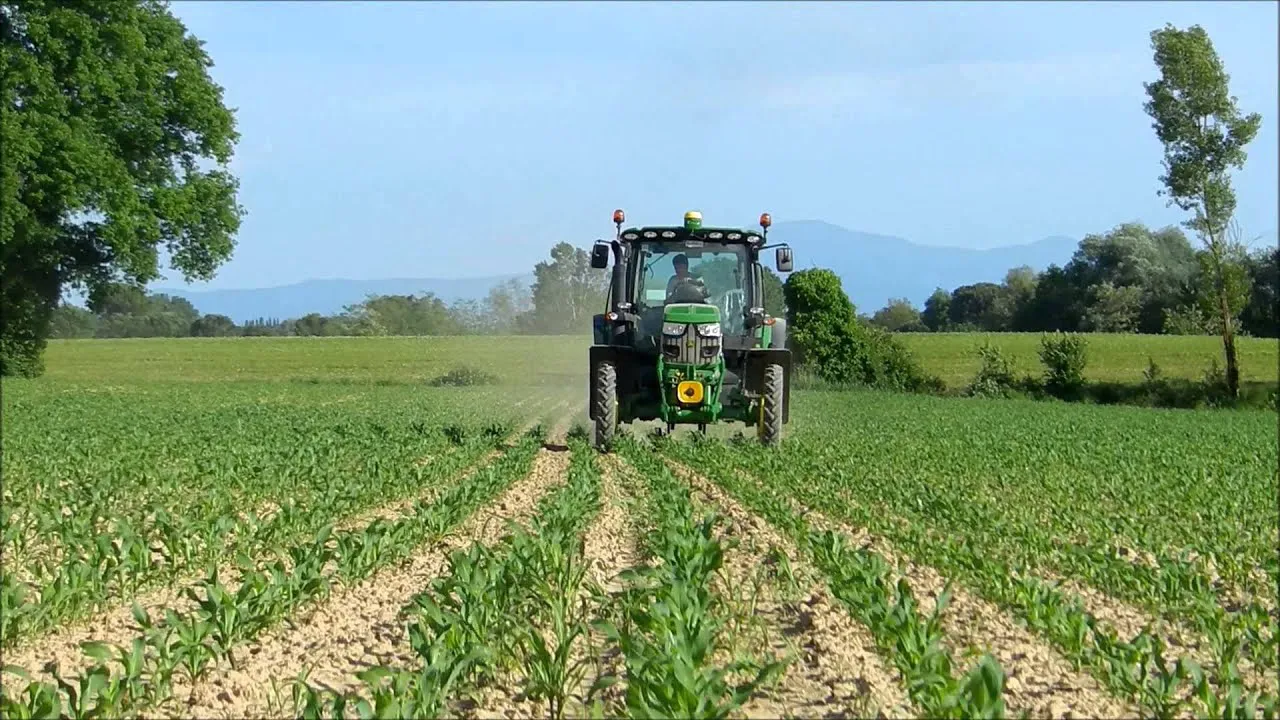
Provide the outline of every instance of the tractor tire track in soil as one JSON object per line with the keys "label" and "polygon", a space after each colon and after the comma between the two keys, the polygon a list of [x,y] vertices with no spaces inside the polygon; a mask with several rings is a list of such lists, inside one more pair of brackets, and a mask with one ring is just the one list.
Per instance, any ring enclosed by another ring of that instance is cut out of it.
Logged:
{"label": "tractor tire track in soil", "polygon": [[[272,717],[273,707],[281,698],[289,698],[288,684],[309,668],[308,682],[341,692],[362,687],[354,674],[375,665],[417,666],[420,661],[409,647],[400,610],[447,567],[448,553],[476,542],[492,544],[502,537],[508,520],[520,521],[528,518],[541,498],[566,479],[568,454],[540,449],[529,474],[512,485],[494,501],[471,516],[442,542],[421,549],[399,566],[385,567],[355,587],[336,588],[331,596],[289,627],[266,633],[237,652],[241,659],[238,671],[223,667],[195,688],[193,706],[183,710],[184,716],[206,718]],[[563,423],[558,423],[550,438],[564,433]],[[186,694],[175,688],[177,698]]]}
{"label": "tractor tire track in soil", "polygon": [[[579,593],[580,598],[588,597],[588,586],[593,584],[610,593],[622,590],[625,586],[616,578],[621,572],[642,563],[637,541],[638,536],[615,477],[609,456],[598,456],[597,461],[601,461],[599,512],[582,534],[583,556],[587,569],[584,584]],[[522,693],[523,678],[518,671],[503,681],[485,689],[474,706],[459,714],[484,720],[503,718],[526,718],[543,716],[547,711],[546,704],[530,702]],[[585,696],[599,674],[620,673],[623,659],[618,648],[608,643],[593,627],[587,636],[576,641],[571,652],[570,665],[586,658],[588,647],[596,653],[596,663],[588,668],[581,684],[570,694],[565,713],[566,717],[588,717],[591,713]],[[622,697],[626,687],[619,682],[595,698],[603,705],[605,717],[626,715]],[[592,603],[589,611],[594,619],[599,617],[600,604]],[[544,627],[544,636],[551,641],[550,631]]]}
{"label": "tractor tire track in soil", "polygon": [[[1012,716],[1026,711],[1033,717],[1136,717],[1139,713],[1135,707],[1110,695],[1093,676],[1076,670],[1047,642],[1016,622],[998,606],[953,584],[950,590],[950,600],[940,619],[944,633],[944,645],[962,673],[965,654],[988,652],[997,659],[1005,673],[1004,697],[1007,711]],[[906,579],[922,612],[931,612],[946,585],[946,579],[934,568],[913,563],[898,552],[885,540],[866,531],[832,519],[792,499],[795,512],[803,514],[815,529],[833,531],[847,536],[852,546],[861,546],[878,554],[896,569],[896,575]],[[758,485],[760,480],[741,474],[744,479]]]}
{"label": "tractor tire track in soil", "polygon": [[[761,518],[750,512],[721,488],[687,468],[674,463],[668,463],[677,476],[689,483],[699,504],[718,510],[728,521],[716,531],[721,542],[736,539],[739,545],[726,551],[724,569],[730,588],[718,577],[715,590],[727,598],[744,589],[749,594],[761,571],[766,573],[758,594],[752,599],[754,619],[762,624],[763,635],[748,648],[754,655],[795,656],[777,685],[749,699],[740,714],[752,718],[790,717],[820,718],[833,716],[910,718],[916,716],[906,695],[900,673],[879,656],[873,637],[844,610],[815,569],[803,558],[798,548]],[[778,560],[769,556],[769,549],[786,555],[795,584],[790,594],[777,574]],[[746,628],[735,636],[749,638],[756,633]]]}
{"label": "tractor tire track in soil", "polygon": [[[633,508],[639,496],[633,492],[626,498],[619,483],[617,469],[612,463],[604,462],[600,477],[601,499],[600,515],[588,530],[584,540],[584,554],[589,564],[588,575],[610,598],[625,589],[625,584],[618,577],[623,571],[642,565],[644,560],[639,544],[639,529],[633,519],[635,515]],[[574,694],[579,706],[571,709],[578,715],[587,715],[586,696],[595,677],[606,674],[620,676],[623,670],[623,657],[619,648],[609,644],[603,634],[592,628],[590,632],[589,645],[598,649],[598,663]],[[623,694],[625,687],[621,682],[599,693],[598,699],[607,714],[618,715],[624,714]]]}
{"label": "tractor tire track in soil", "polygon": [[[20,645],[4,651],[5,664],[23,667],[33,674],[34,679],[52,681],[52,676],[43,670],[48,663],[56,663],[60,673],[66,676],[87,670],[95,662],[84,654],[80,644],[89,641],[100,641],[125,646],[141,632],[131,612],[134,601],[152,618],[162,617],[166,608],[182,614],[189,612],[197,606],[183,591],[206,577],[201,571],[186,576],[168,586],[145,591],[137,596],[127,597],[103,611],[80,620],[57,627],[45,634],[28,638]],[[366,525],[376,517],[397,518],[414,505],[418,498],[411,500],[398,500],[360,515],[364,520],[349,520],[335,525],[335,529],[357,529]],[[228,591],[234,593],[240,585],[240,571],[233,563],[224,562],[218,568],[218,577]],[[563,401],[543,413],[539,413],[504,441],[504,445],[509,446],[544,419],[567,404]],[[452,485],[462,482],[502,453],[495,449],[446,484]],[[439,486],[423,494],[438,495]]]}

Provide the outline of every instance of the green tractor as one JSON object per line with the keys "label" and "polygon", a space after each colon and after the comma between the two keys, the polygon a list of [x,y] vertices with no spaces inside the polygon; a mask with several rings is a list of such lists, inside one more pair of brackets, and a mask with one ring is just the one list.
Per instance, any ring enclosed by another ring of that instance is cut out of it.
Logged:
{"label": "green tractor", "polygon": [[703,227],[701,213],[687,212],[683,226],[649,226],[622,230],[625,214],[619,209],[613,215],[617,233],[613,242],[596,241],[591,254],[591,268],[606,269],[611,255],[614,261],[605,312],[594,316],[593,343],[590,349],[590,415],[597,449],[609,451],[620,423],[657,420],[666,423],[668,433],[679,424],[696,424],[704,434],[708,425],[720,421],[738,421],[755,426],[760,443],[776,447],[789,420],[791,353],[786,347],[786,320],[766,315],[763,299],[763,271],[759,258],[761,250],[776,247],[775,265],[779,273],[792,271],[791,248],[783,244],[765,245],[771,217],[762,213],[759,233],[738,228]]}

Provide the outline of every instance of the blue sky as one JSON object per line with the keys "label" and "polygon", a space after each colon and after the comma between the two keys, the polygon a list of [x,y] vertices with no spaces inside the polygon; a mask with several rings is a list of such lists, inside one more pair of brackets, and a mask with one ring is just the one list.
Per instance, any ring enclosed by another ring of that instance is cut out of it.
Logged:
{"label": "blue sky", "polygon": [[611,210],[623,206],[634,223],[676,222],[686,209],[699,208],[709,223],[750,224],[762,210],[780,220],[814,219],[929,244],[980,248],[1029,242],[1050,235],[1082,236],[1134,219],[1161,226],[1183,218],[1158,195],[1161,150],[1143,110],[1143,82],[1155,79],[1148,34],[1165,23],[1204,25],[1223,58],[1243,109],[1263,113],[1263,128],[1237,181],[1240,222],[1249,235],[1277,229],[1277,4],[1273,2],[698,3],[622,2],[173,2],[173,10],[205,44],[243,135],[232,167],[240,178],[245,217],[234,257],[205,288],[260,287],[314,278],[467,277],[526,271],[560,239],[583,246],[611,232]]}

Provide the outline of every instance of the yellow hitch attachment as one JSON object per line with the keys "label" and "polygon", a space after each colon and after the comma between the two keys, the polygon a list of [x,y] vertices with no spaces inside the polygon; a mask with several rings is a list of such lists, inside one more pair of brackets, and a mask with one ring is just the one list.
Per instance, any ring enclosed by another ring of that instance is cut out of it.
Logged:
{"label": "yellow hitch attachment", "polygon": [[689,405],[695,405],[702,402],[704,395],[704,389],[702,383],[698,381],[681,381],[677,387],[677,395],[678,399],[682,404]]}

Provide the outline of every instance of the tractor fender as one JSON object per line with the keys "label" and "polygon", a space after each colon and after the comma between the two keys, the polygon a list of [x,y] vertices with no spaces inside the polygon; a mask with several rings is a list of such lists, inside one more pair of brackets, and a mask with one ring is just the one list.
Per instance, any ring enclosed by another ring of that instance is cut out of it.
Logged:
{"label": "tractor fender", "polygon": [[791,351],[784,348],[756,348],[748,351],[746,361],[744,387],[755,392],[760,392],[764,384],[765,369],[768,365],[777,364],[782,367],[784,376],[783,411],[783,420],[784,424],[789,422],[789,411],[792,377],[792,356]]}

